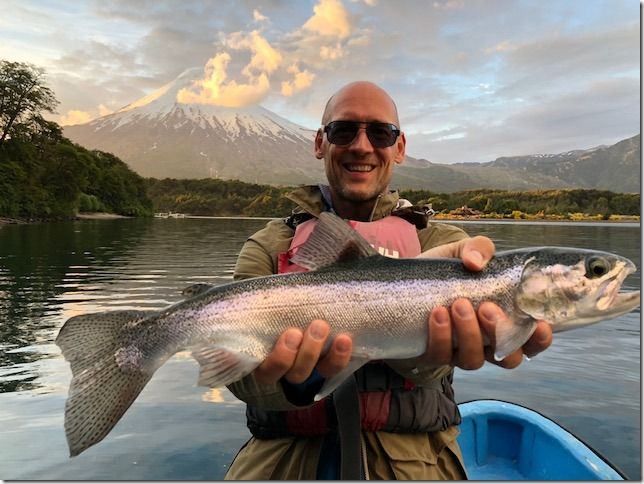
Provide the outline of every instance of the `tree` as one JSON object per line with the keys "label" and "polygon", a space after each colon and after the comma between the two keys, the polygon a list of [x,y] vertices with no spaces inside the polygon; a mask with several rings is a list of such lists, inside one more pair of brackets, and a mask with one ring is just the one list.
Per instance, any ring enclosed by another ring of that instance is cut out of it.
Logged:
{"label": "tree", "polygon": [[53,112],[58,103],[52,90],[45,86],[45,77],[44,70],[31,64],[1,60],[0,65],[0,144],[9,138],[14,138],[24,136],[30,137],[34,131],[42,130],[46,125],[41,115],[42,111]]}

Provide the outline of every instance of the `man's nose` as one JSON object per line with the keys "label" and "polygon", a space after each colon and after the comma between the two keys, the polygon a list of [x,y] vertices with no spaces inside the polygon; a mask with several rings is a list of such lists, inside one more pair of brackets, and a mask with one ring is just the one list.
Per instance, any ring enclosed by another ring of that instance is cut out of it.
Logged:
{"label": "man's nose", "polygon": [[373,151],[373,147],[368,137],[365,125],[359,128],[355,138],[349,146],[349,150],[364,152],[369,152]]}

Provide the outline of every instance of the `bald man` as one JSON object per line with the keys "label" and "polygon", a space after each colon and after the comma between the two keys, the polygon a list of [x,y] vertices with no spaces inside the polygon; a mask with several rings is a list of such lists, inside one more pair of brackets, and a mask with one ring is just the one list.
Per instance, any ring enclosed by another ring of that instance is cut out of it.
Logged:
{"label": "bald man", "polygon": [[[393,248],[402,257],[459,257],[469,270],[480,271],[494,254],[494,243],[486,237],[471,237],[455,226],[410,218],[408,204],[388,189],[396,165],[404,162],[406,140],[401,128],[395,103],[385,91],[373,83],[361,81],[345,85],[328,100],[314,144],[315,156],[324,162],[328,185],[300,187],[288,196],[298,207],[288,219],[271,221],[244,244],[233,275],[237,279],[304,270],[289,261],[295,250],[305,241],[321,212],[329,211],[354,222],[355,227],[374,247]],[[354,373],[359,411],[359,451],[354,478],[387,479],[466,479],[461,454],[456,441],[460,419],[451,384],[454,366],[471,371],[480,368],[486,360],[508,369],[520,365],[524,354],[532,356],[549,347],[553,335],[547,323],[541,322],[526,345],[500,362],[494,361],[494,325],[505,316],[501,308],[490,302],[482,303],[476,311],[467,299],[459,299],[448,308],[436,308],[428,316],[428,337],[426,354],[414,359],[372,362]],[[331,330],[327,322],[315,319],[304,332],[293,327],[284,332],[267,358],[252,374],[230,386],[231,391],[247,404],[248,426],[253,436],[234,459],[225,479],[338,479],[346,477],[340,442],[344,424],[338,425],[345,412],[337,407],[345,398],[337,395],[313,403],[313,398],[324,382],[347,366],[352,352],[351,335],[337,334],[323,354]],[[452,343],[454,334],[460,344],[454,349]],[[492,343],[485,346],[486,335]]]}

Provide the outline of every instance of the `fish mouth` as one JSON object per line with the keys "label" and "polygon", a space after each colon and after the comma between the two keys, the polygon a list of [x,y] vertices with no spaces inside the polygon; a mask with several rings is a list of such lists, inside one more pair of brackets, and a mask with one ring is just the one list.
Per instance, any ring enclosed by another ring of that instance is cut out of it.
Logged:
{"label": "fish mouth", "polygon": [[596,305],[596,309],[602,312],[605,317],[609,317],[614,314],[616,316],[630,311],[640,305],[640,291],[620,291],[622,283],[628,275],[636,271],[636,267],[631,261],[627,261],[621,269],[613,276],[604,281],[599,289]]}

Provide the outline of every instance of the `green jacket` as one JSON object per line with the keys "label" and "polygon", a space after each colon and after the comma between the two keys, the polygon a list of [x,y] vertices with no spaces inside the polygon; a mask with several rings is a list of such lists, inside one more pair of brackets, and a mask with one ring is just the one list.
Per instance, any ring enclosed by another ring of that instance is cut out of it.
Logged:
{"label": "green jacket", "polygon": [[[460,458],[460,451],[455,441],[458,431],[456,427],[451,427],[444,431],[427,434],[405,434],[381,432],[363,432],[363,441],[368,472],[371,477],[428,479],[437,478],[465,478]],[[267,440],[251,439],[237,456],[227,475],[226,479],[314,479],[321,439],[317,437],[292,437]],[[294,232],[283,220],[273,220],[263,229],[251,236],[244,245],[237,260],[234,276],[235,280],[277,273],[277,256],[289,249]],[[286,410],[299,408],[287,400],[280,383],[270,385],[260,384],[250,375],[228,387],[240,399],[249,404],[272,410]],[[419,386],[446,376],[452,371],[452,367],[430,368],[419,366],[416,359],[403,360],[391,360],[386,362],[390,367]],[[430,222],[426,228],[417,231],[422,250],[463,239],[468,235],[459,228],[445,224]],[[300,187],[287,196],[298,205],[296,212],[306,212],[316,217],[326,208],[318,186]],[[379,197],[372,214],[372,221],[378,220],[391,214],[399,205],[398,193],[392,192]]]}

